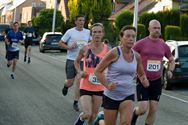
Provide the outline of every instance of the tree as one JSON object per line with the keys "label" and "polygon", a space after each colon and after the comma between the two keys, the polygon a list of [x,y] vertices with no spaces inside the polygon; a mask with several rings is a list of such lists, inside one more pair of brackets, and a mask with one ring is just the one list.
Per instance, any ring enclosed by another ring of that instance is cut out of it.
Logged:
{"label": "tree", "polygon": [[[52,9],[45,9],[41,11],[40,10],[39,16],[34,18],[33,17],[33,21],[34,25],[38,27],[39,29],[39,33],[42,34],[45,32],[50,32],[52,27],[53,17],[52,19],[54,10]],[[61,27],[64,25],[64,21],[63,16],[62,16],[60,11],[57,11],[56,16],[56,20],[55,31],[61,31]]]}
{"label": "tree", "polygon": [[111,0],[69,0],[68,2],[69,16],[70,22],[73,22],[74,18],[77,14],[85,14],[86,18],[86,24],[90,23],[88,22],[91,21],[92,21],[92,23],[98,22],[102,22],[106,20],[107,20],[107,18],[111,15],[112,9],[112,5]]}
{"label": "tree", "polygon": [[127,25],[131,25],[133,21],[133,13],[129,11],[125,11],[123,12],[116,17],[115,22],[116,27],[120,30],[123,26]]}
{"label": "tree", "polygon": [[69,0],[68,2],[69,16],[69,21],[72,22],[73,22],[76,15],[78,15],[78,0]]}

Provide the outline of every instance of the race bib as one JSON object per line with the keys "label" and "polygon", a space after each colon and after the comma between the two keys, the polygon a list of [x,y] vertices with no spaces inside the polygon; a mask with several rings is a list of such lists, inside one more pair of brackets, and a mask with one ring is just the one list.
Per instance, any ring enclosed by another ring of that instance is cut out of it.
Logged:
{"label": "race bib", "polygon": [[32,37],[32,33],[28,33],[27,37],[28,35],[28,37]]}
{"label": "race bib", "polygon": [[161,66],[161,62],[158,60],[148,60],[147,63],[147,71],[151,71],[156,72],[160,70]]}
{"label": "race bib", "polygon": [[89,82],[93,84],[100,84],[100,83],[97,78],[94,74],[90,74],[89,77]]}
{"label": "race bib", "polygon": [[13,48],[18,48],[18,43],[13,42],[12,45]]}
{"label": "race bib", "polygon": [[86,41],[77,41],[77,44],[79,49],[83,47],[86,43]]}

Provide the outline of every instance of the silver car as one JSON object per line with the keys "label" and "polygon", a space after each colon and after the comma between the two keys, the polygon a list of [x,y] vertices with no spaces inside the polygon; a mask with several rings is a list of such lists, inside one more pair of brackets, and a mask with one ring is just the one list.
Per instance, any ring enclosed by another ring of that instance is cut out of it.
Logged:
{"label": "silver car", "polygon": [[175,68],[173,72],[173,78],[171,79],[167,79],[168,62],[166,58],[164,58],[164,64],[163,75],[163,79],[164,89],[168,90],[172,89],[172,88],[175,83],[178,84],[183,83],[188,81],[188,41],[179,41],[169,40],[166,42],[169,47],[170,47],[173,57],[174,55],[175,61]]}

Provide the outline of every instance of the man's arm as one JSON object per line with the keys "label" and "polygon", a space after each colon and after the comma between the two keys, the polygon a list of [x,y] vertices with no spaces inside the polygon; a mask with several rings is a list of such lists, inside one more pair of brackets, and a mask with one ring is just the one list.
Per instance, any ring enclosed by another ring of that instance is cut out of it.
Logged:
{"label": "man's arm", "polygon": [[169,62],[168,73],[167,71],[168,77],[168,78],[172,78],[173,73],[175,66],[175,61],[173,56],[172,56],[168,58]]}

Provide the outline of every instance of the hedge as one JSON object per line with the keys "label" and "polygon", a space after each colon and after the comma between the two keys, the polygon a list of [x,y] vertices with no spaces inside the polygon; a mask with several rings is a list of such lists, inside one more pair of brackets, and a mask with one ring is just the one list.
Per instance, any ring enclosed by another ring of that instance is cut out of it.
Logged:
{"label": "hedge", "polygon": [[146,28],[144,24],[138,24],[137,27],[137,40],[144,38],[146,35]]}
{"label": "hedge", "polygon": [[179,39],[181,35],[181,28],[179,26],[167,25],[165,28],[165,39],[168,40],[179,40]]}
{"label": "hedge", "polygon": [[184,14],[182,15],[181,16],[180,21],[180,25],[182,33],[183,38],[184,37],[188,37],[188,15]]}

